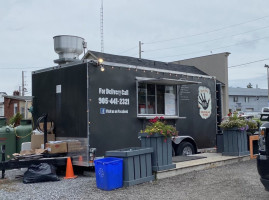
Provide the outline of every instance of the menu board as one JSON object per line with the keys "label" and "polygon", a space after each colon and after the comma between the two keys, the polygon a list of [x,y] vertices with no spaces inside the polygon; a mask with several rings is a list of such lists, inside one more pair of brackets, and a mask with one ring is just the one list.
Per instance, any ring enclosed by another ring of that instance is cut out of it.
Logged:
{"label": "menu board", "polygon": [[180,88],[179,97],[180,95],[180,100],[183,101],[189,101],[190,99],[190,93],[189,86],[185,85],[182,85]]}
{"label": "menu board", "polygon": [[171,93],[165,93],[165,115],[176,115],[176,109],[175,109],[176,107],[175,102],[176,104],[176,99],[175,94]]}

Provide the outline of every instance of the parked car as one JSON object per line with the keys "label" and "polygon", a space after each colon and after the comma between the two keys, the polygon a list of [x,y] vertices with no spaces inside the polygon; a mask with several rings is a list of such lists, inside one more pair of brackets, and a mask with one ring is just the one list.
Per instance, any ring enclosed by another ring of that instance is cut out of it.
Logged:
{"label": "parked car", "polygon": [[259,130],[259,154],[257,158],[257,166],[258,172],[260,176],[260,179],[266,190],[269,191],[269,123],[267,122],[262,125]]}
{"label": "parked car", "polygon": [[269,119],[269,107],[263,107],[261,111],[260,118],[261,120],[268,119]]}
{"label": "parked car", "polygon": [[245,115],[241,115],[240,118],[245,119],[253,119],[254,117],[254,115],[246,114]]}
{"label": "parked car", "polygon": [[242,111],[237,111],[238,115],[243,115],[246,114]]}

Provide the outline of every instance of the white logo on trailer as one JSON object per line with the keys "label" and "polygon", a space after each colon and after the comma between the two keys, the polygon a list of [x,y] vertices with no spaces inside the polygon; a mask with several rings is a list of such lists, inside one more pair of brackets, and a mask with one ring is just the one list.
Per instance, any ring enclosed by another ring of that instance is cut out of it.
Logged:
{"label": "white logo on trailer", "polygon": [[201,117],[201,118],[205,119],[209,118],[212,112],[212,102],[210,89],[206,87],[202,86],[201,85],[198,89],[198,101],[199,113]]}

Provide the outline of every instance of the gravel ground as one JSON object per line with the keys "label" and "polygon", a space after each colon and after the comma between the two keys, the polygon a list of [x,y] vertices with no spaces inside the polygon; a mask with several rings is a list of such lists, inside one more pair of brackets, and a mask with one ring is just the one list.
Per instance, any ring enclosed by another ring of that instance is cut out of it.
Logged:
{"label": "gravel ground", "polygon": [[[111,191],[103,191],[96,188],[95,177],[91,176],[80,176],[75,179],[64,180],[61,176],[61,181],[55,182],[49,182],[30,184],[23,184],[22,179],[8,180],[10,179],[2,180],[0,178],[0,199],[6,200],[23,199],[29,199],[41,200],[50,198],[59,200],[70,199],[155,199],[182,199],[186,200],[199,199],[238,199],[269,199],[269,192],[265,191],[263,186],[260,182],[255,160],[242,162],[197,172],[193,172],[169,178],[124,188]],[[16,172],[9,172],[10,176],[15,176]]]}

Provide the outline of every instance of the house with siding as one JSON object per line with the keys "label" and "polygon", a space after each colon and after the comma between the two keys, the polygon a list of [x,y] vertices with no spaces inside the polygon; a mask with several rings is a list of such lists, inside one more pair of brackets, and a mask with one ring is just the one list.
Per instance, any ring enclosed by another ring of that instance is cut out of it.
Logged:
{"label": "house with siding", "polygon": [[0,92],[0,117],[4,117],[4,96],[8,94],[4,92]]}
{"label": "house with siding", "polygon": [[267,107],[268,105],[268,91],[267,89],[253,88],[237,88],[229,87],[228,92],[229,90],[229,107],[230,111],[234,111],[253,112],[261,112],[262,107]]}

